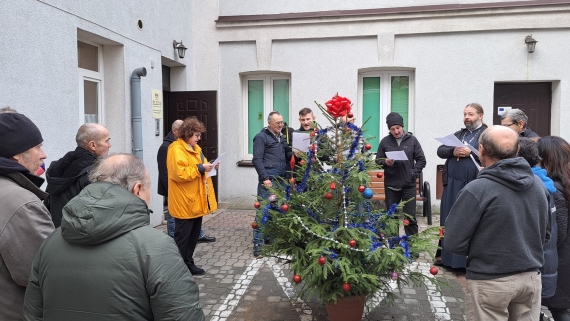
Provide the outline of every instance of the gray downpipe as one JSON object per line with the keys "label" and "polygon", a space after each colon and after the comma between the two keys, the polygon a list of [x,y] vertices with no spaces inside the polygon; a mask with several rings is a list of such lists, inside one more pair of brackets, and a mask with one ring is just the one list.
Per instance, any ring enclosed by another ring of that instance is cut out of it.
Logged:
{"label": "gray downpipe", "polygon": [[139,77],[145,77],[147,74],[146,68],[142,67],[136,69],[132,72],[131,81],[131,103],[132,125],[132,131],[133,137],[132,141],[133,145],[132,150],[133,154],[142,160],[143,159],[142,136],[142,126],[141,103],[141,88],[140,84],[141,78]]}

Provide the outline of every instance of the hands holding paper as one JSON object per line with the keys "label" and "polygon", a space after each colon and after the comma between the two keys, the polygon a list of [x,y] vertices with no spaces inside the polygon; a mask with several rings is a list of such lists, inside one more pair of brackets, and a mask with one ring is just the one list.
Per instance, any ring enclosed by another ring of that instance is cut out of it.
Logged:
{"label": "hands holding paper", "polygon": [[470,148],[466,147],[462,147],[458,146],[459,147],[455,147],[453,151],[453,155],[456,157],[469,157],[471,152]]}
{"label": "hands holding paper", "polygon": [[394,163],[394,159],[390,159],[389,158],[385,159],[385,162],[387,166],[392,166]]}

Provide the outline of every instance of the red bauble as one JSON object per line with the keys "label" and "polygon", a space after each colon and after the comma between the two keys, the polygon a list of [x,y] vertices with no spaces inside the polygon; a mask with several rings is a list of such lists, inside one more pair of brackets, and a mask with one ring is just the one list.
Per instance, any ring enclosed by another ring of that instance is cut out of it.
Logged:
{"label": "red bauble", "polygon": [[352,247],[355,247],[357,243],[356,241],[352,239],[352,240],[349,241],[349,245]]}
{"label": "red bauble", "polygon": [[348,114],[347,112],[347,116],[349,119],[354,117],[353,113],[349,112]]}
{"label": "red bauble", "polygon": [[303,160],[300,160],[299,164],[300,162],[300,165],[305,165],[306,161],[305,163],[305,160],[301,159]]}
{"label": "red bauble", "polygon": [[332,199],[333,196],[332,193],[328,192],[325,194],[325,198],[328,199]]}
{"label": "red bauble", "polygon": [[324,265],[326,263],[326,259],[322,256],[318,259],[318,263],[321,265]]}
{"label": "red bauble", "polygon": [[256,209],[260,207],[262,205],[258,202],[256,202],[255,201],[254,206]]}
{"label": "red bauble", "polygon": [[289,181],[291,182],[289,183],[295,184],[296,183],[296,179],[295,178],[291,178]]}
{"label": "red bauble", "polygon": [[403,222],[404,225],[407,226],[410,224],[409,220],[408,219],[404,219]]}
{"label": "red bauble", "polygon": [[373,147],[369,144],[367,144],[364,146],[366,150],[369,150]]}
{"label": "red bauble", "polygon": [[382,178],[383,176],[384,175],[380,172],[378,172],[376,176],[379,178]]}
{"label": "red bauble", "polygon": [[331,182],[330,184],[330,188],[331,190],[335,190],[336,188],[335,182]]}
{"label": "red bauble", "polygon": [[316,153],[317,149],[317,144],[313,144],[312,147],[313,154],[314,153]]}
{"label": "red bauble", "polygon": [[300,275],[296,274],[295,274],[293,278],[293,281],[296,283],[300,283],[302,279]]}
{"label": "red bauble", "polygon": [[258,226],[257,222],[253,221],[255,222],[252,222],[251,226],[253,229],[257,229],[258,227]]}
{"label": "red bauble", "polygon": [[431,267],[429,271],[430,271],[431,274],[435,276],[437,273],[438,275],[438,268],[436,267]]}
{"label": "red bauble", "polygon": [[343,291],[348,292],[350,292],[351,288],[350,284],[346,282],[345,283],[344,282],[342,286],[343,290]]}
{"label": "red bauble", "polygon": [[310,133],[310,137],[312,138],[315,137],[316,134],[313,132],[314,133]]}
{"label": "red bauble", "polygon": [[286,204],[283,204],[281,207],[281,208],[283,211],[287,211],[289,208],[290,207]]}
{"label": "red bauble", "polygon": [[358,191],[362,193],[367,188],[365,186],[361,185],[358,187]]}

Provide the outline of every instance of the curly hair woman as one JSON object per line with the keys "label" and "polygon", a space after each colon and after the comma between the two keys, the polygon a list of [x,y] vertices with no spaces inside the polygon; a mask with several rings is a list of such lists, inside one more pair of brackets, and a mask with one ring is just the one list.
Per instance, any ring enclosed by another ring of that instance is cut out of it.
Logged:
{"label": "curly hair woman", "polygon": [[196,266],[193,256],[198,240],[202,223],[202,217],[217,210],[217,204],[211,178],[206,175],[209,171],[219,167],[219,163],[215,166],[207,161],[202,152],[201,147],[197,144],[205,130],[204,124],[194,117],[185,119],[178,132],[178,139],[169,146],[167,154],[168,187],[169,212],[175,219],[175,234],[174,239],[189,270],[195,276],[200,276],[205,274],[204,270]]}

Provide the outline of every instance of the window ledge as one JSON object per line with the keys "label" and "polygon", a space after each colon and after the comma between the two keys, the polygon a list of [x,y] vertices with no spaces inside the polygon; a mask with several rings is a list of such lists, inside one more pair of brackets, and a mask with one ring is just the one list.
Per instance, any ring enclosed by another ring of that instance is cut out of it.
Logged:
{"label": "window ledge", "polygon": [[241,160],[236,163],[236,165],[239,167],[252,167],[254,166],[252,162],[252,160]]}

